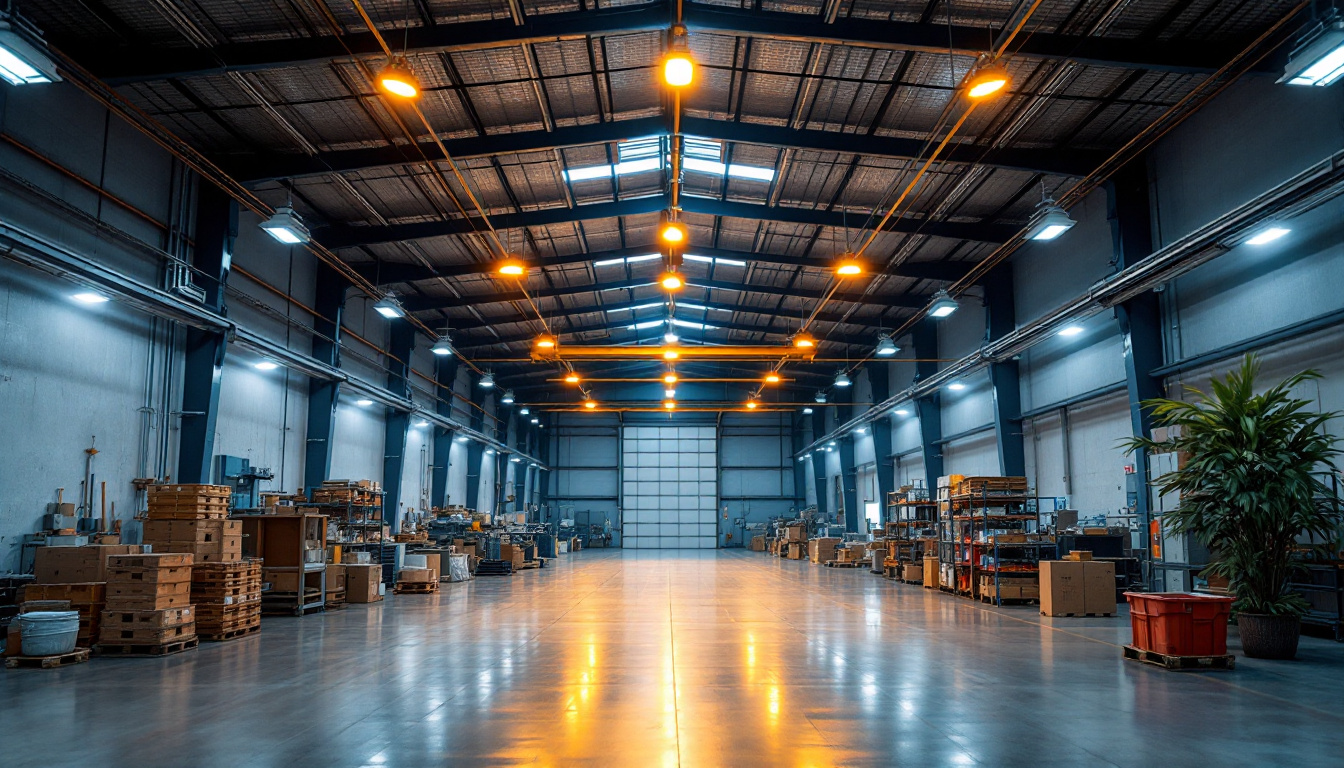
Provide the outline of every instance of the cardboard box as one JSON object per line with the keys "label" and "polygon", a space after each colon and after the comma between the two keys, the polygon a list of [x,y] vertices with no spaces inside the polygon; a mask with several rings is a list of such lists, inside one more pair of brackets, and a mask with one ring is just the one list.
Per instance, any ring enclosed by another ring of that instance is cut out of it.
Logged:
{"label": "cardboard box", "polygon": [[344,567],[346,582],[346,602],[351,603],[369,603],[376,602],[382,599],[380,590],[382,574],[382,566],[374,564],[348,564]]}
{"label": "cardboard box", "polygon": [[795,541],[802,542],[807,540],[807,530],[805,526],[799,525],[797,526],[788,526],[784,528],[784,537],[786,541],[793,542]]}
{"label": "cardboard box", "polygon": [[751,539],[749,547],[750,551],[762,552],[765,551],[765,537],[760,535],[751,537]]}
{"label": "cardboard box", "polygon": [[938,588],[940,585],[939,562],[937,557],[924,557],[923,562],[922,574],[923,580],[923,586],[930,588]]}
{"label": "cardboard box", "polygon": [[303,574],[296,571],[285,571],[263,568],[262,575],[263,584],[269,584],[269,591],[280,593],[294,593],[299,591],[302,583]]}
{"label": "cardboard box", "polygon": [[397,581],[400,583],[429,583],[437,580],[433,571],[427,568],[404,568],[397,572]]}
{"label": "cardboard box", "polygon": [[342,564],[326,564],[325,588],[328,593],[346,589],[346,566]]}
{"label": "cardboard box", "polygon": [[848,547],[850,559],[854,561],[860,561],[867,558],[867,545],[864,543],[851,543]]}
{"label": "cardboard box", "polygon": [[815,538],[807,541],[808,556],[811,563],[824,563],[836,559],[835,552],[842,540],[838,538]]}
{"label": "cardboard box", "polygon": [[1053,616],[1079,615],[1086,613],[1084,598],[1084,562],[1057,561],[1040,561],[1040,606],[1042,615]]}
{"label": "cardboard box", "polygon": [[923,563],[906,563],[902,564],[901,578],[907,582],[914,581],[922,582],[924,570]]}
{"label": "cardboard box", "polygon": [[790,541],[787,545],[786,558],[794,560],[804,560],[807,556],[807,549],[805,542],[797,541]]}
{"label": "cardboard box", "polygon": [[434,573],[436,577],[443,572],[442,566],[446,557],[446,553],[436,550],[417,550],[412,554],[421,554],[426,557],[428,569]]}
{"label": "cardboard box", "polygon": [[1116,597],[1115,564],[1109,561],[1094,561],[1082,561],[1083,597],[1084,609],[1085,613],[1102,614],[1115,614],[1117,604]]}
{"label": "cardboard box", "polygon": [[1071,550],[1064,559],[1075,562],[1092,561],[1092,552],[1085,550]]}
{"label": "cardboard box", "polygon": [[367,565],[372,563],[372,553],[365,551],[352,552],[348,551],[342,553],[342,564],[349,565]]}
{"label": "cardboard box", "polygon": [[35,574],[37,582],[45,584],[107,582],[107,556],[134,554],[144,551],[142,545],[116,545],[91,545],[80,547],[41,547],[35,550]]}

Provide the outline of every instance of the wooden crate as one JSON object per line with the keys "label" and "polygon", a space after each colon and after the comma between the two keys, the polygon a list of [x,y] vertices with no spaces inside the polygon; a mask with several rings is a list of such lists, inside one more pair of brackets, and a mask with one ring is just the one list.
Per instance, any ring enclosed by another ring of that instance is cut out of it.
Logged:
{"label": "wooden crate", "polygon": [[191,565],[158,568],[116,567],[109,567],[108,578],[109,591],[113,585],[146,584],[164,584],[191,583]]}
{"label": "wooden crate", "polygon": [[108,567],[129,570],[143,570],[163,568],[175,568],[193,565],[193,558],[188,554],[166,554],[159,553],[155,554],[113,555],[108,557]]}
{"label": "wooden crate", "polygon": [[154,610],[132,610],[102,611],[102,621],[104,626],[126,629],[161,629],[178,626],[195,620],[194,606]]}
{"label": "wooden crate", "polygon": [[196,633],[196,625],[194,621],[174,626],[157,628],[140,627],[133,625],[104,625],[99,636],[100,644],[129,644],[162,645],[192,638]]}
{"label": "wooden crate", "polygon": [[109,591],[107,609],[113,611],[158,610],[169,608],[185,607],[191,604],[190,581],[169,583],[127,583],[109,582]]}
{"label": "wooden crate", "polygon": [[62,600],[69,601],[72,607],[104,603],[106,599],[106,582],[88,582],[69,584],[29,584],[24,587],[23,601],[44,600]]}

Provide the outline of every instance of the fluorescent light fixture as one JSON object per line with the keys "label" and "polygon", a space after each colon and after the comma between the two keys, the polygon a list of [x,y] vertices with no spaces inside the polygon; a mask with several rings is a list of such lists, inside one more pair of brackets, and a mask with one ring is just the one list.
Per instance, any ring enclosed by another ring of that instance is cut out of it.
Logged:
{"label": "fluorescent light fixture", "polygon": [[774,169],[770,168],[733,164],[729,164],[727,168],[727,173],[730,177],[767,182],[773,181],[776,173]]}
{"label": "fluorescent light fixture", "polygon": [[663,338],[665,343],[672,344],[677,343],[680,339],[679,335],[674,330],[670,329],[664,333]]}
{"label": "fluorescent light fixture", "polygon": [[461,443],[465,443],[470,439],[465,436],[459,436],[455,438],[456,442]]}
{"label": "fluorescent light fixture", "polygon": [[511,463],[521,463],[521,459],[518,457],[511,457],[510,460]]}
{"label": "fluorescent light fixture", "polygon": [[966,385],[960,382],[954,382],[948,385],[948,389],[952,391],[961,391],[965,389]]}
{"label": "fluorescent light fixture", "polygon": [[520,409],[519,414],[525,416],[530,415],[530,409],[525,406]]}
{"label": "fluorescent light fixture", "polygon": [[431,352],[436,355],[441,356],[451,356],[454,352],[450,335],[446,332],[439,336],[431,347]]}
{"label": "fluorescent light fixture", "polygon": [[889,334],[883,333],[879,335],[875,351],[875,355],[883,357],[889,357],[898,353],[900,349],[891,338]]}
{"label": "fluorescent light fixture", "polygon": [[61,80],[52,61],[47,54],[39,31],[15,17],[0,13],[0,78],[14,86],[57,82]]}
{"label": "fluorescent light fixture", "polygon": [[593,267],[598,267],[625,264],[630,264],[660,259],[662,258],[661,254],[650,254],[595,261]]}
{"label": "fluorescent light fixture", "polygon": [[683,154],[688,157],[718,161],[722,159],[723,154],[722,141],[693,136],[686,136],[683,140]]}
{"label": "fluorescent light fixture", "polygon": [[389,292],[381,299],[374,304],[374,310],[387,319],[394,319],[404,317],[406,313],[393,292]]}
{"label": "fluorescent light fixture", "polygon": [[1073,325],[1061,329],[1058,333],[1059,336],[1068,338],[1081,334],[1084,330],[1081,326]]}
{"label": "fluorescent light fixture", "polygon": [[78,302],[86,304],[98,304],[105,303],[109,301],[107,297],[97,293],[89,292],[81,292],[71,296],[72,299]]}
{"label": "fluorescent light fixture", "polygon": [[495,451],[496,450],[487,448],[484,452],[486,456],[487,455],[495,455]]}
{"label": "fluorescent light fixture", "polygon": [[429,427],[429,422],[423,419],[416,422],[415,427],[419,428]]}
{"label": "fluorescent light fixture", "polygon": [[939,318],[944,318],[949,316],[955,312],[959,306],[958,302],[950,296],[945,289],[940,289],[934,296],[928,312],[932,317]]}
{"label": "fluorescent light fixture", "polygon": [[898,416],[904,417],[909,415],[909,411],[905,409],[897,409],[893,412]]}
{"label": "fluorescent light fixture", "polygon": [[664,395],[667,398],[675,398],[676,394],[676,388],[666,388]]}
{"label": "fluorescent light fixture", "polygon": [[661,169],[662,165],[661,159],[657,157],[651,157],[630,161],[617,163],[614,167],[614,172],[618,176],[653,171]]}
{"label": "fluorescent light fixture", "polygon": [[279,367],[277,363],[263,360],[254,364],[254,368],[263,371],[269,371],[277,369]]}
{"label": "fluorescent light fixture", "polygon": [[362,398],[355,401],[355,404],[361,407],[367,407],[373,405],[374,401],[370,399]]}
{"label": "fluorescent light fixture", "polygon": [[495,385],[495,380],[492,372],[485,372],[478,383],[478,386],[485,389],[492,389]]}
{"label": "fluorescent light fixture", "polygon": [[636,311],[644,309],[664,306],[665,302],[659,301],[627,307],[619,307],[608,309],[604,307],[599,307],[599,309],[610,312],[623,311]]}
{"label": "fluorescent light fixture", "polygon": [[539,424],[539,418],[534,417],[530,420],[532,424]]}
{"label": "fluorescent light fixture", "polygon": [[657,156],[619,162],[614,165],[601,165],[570,169],[563,173],[567,181],[574,182],[609,178],[613,176],[621,176],[660,170],[663,166],[663,160]]}
{"label": "fluorescent light fixture", "polygon": [[828,441],[828,446],[832,447],[836,446],[836,442],[834,441],[830,441],[829,443]]}
{"label": "fluorescent light fixture", "polygon": [[1331,85],[1344,75],[1344,21],[1333,18],[1328,18],[1316,24],[1312,30],[1301,38],[1289,57],[1284,74],[1277,82],[1295,85],[1318,86],[1322,87]]}
{"label": "fluorescent light fixture", "polygon": [[[683,302],[678,302],[678,307],[693,310],[722,312],[731,314],[733,310],[716,307],[711,307]],[[687,258],[692,258],[688,256]]]}
{"label": "fluorescent light fixture", "polygon": [[605,178],[609,178],[612,173],[612,165],[600,165],[596,166],[569,169],[564,172],[565,179],[570,182],[575,182]]}
{"label": "fluorescent light fixture", "polygon": [[827,402],[827,394],[823,391],[818,391],[814,398],[815,403],[824,404]]}
{"label": "fluorescent light fixture", "polygon": [[867,427],[860,427],[855,430],[856,434],[863,435],[867,434]]}
{"label": "fluorescent light fixture", "polygon": [[1247,245],[1262,245],[1279,239],[1290,233],[1290,229],[1279,227],[1271,227],[1262,231],[1245,241]]}
{"label": "fluorescent light fixture", "polygon": [[676,318],[672,318],[671,323],[676,326],[697,330],[712,330],[719,329],[719,326],[710,325],[704,323],[684,320]]}
{"label": "fluorescent light fixture", "polygon": [[812,408],[810,407],[805,407],[801,410],[804,415],[809,415],[813,413],[814,412]]}
{"label": "fluorescent light fixture", "polygon": [[798,458],[798,461],[801,462],[805,461],[807,457],[808,456],[804,455]]}
{"label": "fluorescent light fixture", "polygon": [[650,157],[658,157],[662,152],[662,141],[660,135],[638,139],[634,139],[618,143],[618,161],[625,162]]}
{"label": "fluorescent light fixture", "polygon": [[299,215],[290,206],[283,206],[276,209],[273,215],[258,226],[282,244],[291,245],[307,243],[310,239],[310,232]]}
{"label": "fluorescent light fixture", "polygon": [[650,320],[648,321],[641,321],[628,326],[627,329],[636,330],[641,330],[661,326],[665,324],[665,320]]}
{"label": "fluorescent light fixture", "polygon": [[1025,236],[1027,240],[1042,241],[1049,241],[1057,238],[1075,226],[1076,222],[1064,209],[1056,204],[1053,200],[1046,198],[1040,203],[1030,219]]}
{"label": "fluorescent light fixture", "polygon": [[844,388],[851,386],[851,380],[843,370],[838,372],[834,380],[834,386]]}
{"label": "fluorescent light fixture", "polygon": [[514,393],[510,390],[505,390],[502,396],[501,402],[506,405],[515,403]]}
{"label": "fluorescent light fixture", "polygon": [[696,255],[688,255],[683,255],[683,259],[696,262],[716,264],[720,265],[744,267],[748,264],[746,261],[716,257],[711,257]]}

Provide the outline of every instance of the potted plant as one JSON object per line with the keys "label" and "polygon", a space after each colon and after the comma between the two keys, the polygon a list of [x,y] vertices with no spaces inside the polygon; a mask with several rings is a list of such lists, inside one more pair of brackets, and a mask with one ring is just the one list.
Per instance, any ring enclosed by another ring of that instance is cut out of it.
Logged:
{"label": "potted plant", "polygon": [[1132,438],[1127,448],[1183,454],[1179,468],[1154,479],[1161,494],[1179,493],[1178,507],[1163,518],[1173,532],[1192,534],[1213,553],[1206,573],[1227,578],[1246,656],[1287,660],[1295,657],[1300,631],[1300,618],[1308,605],[1303,597],[1286,589],[1300,551],[1333,537],[1338,517],[1325,476],[1335,470],[1336,438],[1325,430],[1328,422],[1340,414],[1312,412],[1313,401],[1295,398],[1290,392],[1300,383],[1321,378],[1315,370],[1299,373],[1257,395],[1254,384],[1261,365],[1249,354],[1239,368],[1211,382],[1211,395],[1190,387],[1191,402],[1163,399],[1145,401],[1158,426],[1167,427],[1167,439]]}

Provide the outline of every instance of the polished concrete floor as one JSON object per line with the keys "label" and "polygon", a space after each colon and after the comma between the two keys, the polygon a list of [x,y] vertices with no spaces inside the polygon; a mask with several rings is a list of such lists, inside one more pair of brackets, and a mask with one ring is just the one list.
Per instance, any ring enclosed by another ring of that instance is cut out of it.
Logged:
{"label": "polished concrete floor", "polygon": [[269,766],[780,766],[1111,765],[1125,766],[1344,765],[1344,645],[1307,637],[1298,662],[1239,660],[1235,672],[1173,673],[1121,660],[1119,646],[1129,639],[1127,619],[1043,619],[1031,608],[995,608],[882,579],[865,571],[824,568],[740,551],[667,554],[595,550],[566,556],[544,570],[447,586],[436,596],[403,596],[313,617],[266,619],[260,636],[163,659],[102,659],[59,670],[10,670],[0,675],[0,766],[22,766]]}

